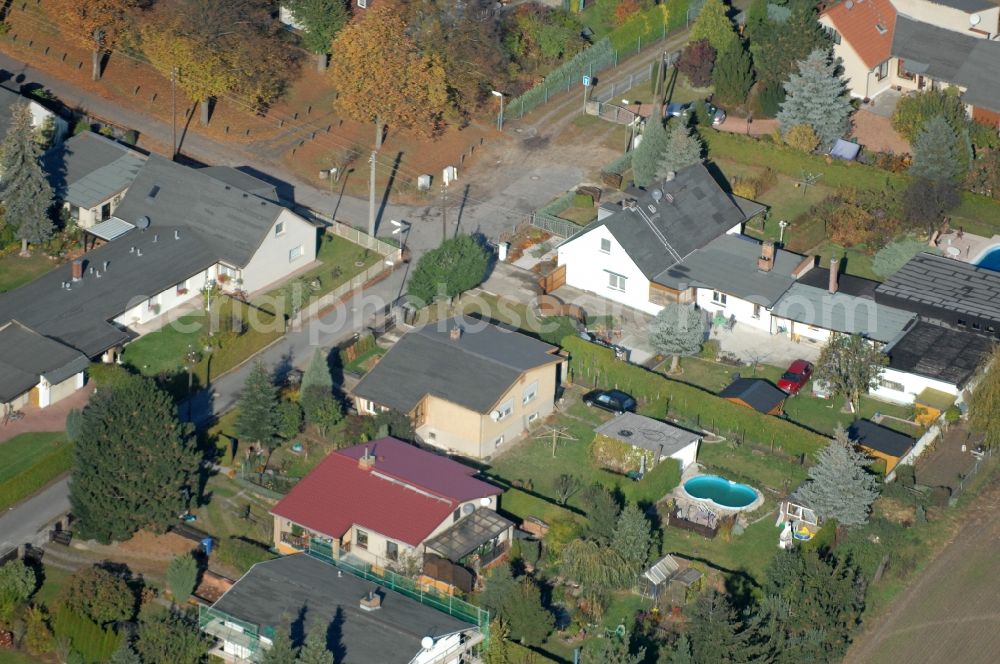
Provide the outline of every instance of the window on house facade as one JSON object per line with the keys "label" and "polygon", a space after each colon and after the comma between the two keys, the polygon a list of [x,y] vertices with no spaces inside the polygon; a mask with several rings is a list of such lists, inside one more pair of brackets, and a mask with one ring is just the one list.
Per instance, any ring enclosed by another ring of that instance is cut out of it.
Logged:
{"label": "window on house facade", "polygon": [[609,289],[625,292],[627,277],[612,272],[608,272],[609,281],[608,285]]}
{"label": "window on house facade", "polygon": [[397,543],[390,541],[386,541],[386,558],[391,561],[398,561],[399,555],[399,551]]}
{"label": "window on house facade", "polygon": [[108,220],[111,216],[111,206],[110,202],[102,205],[100,209],[100,221],[104,221]]}
{"label": "window on house facade", "polygon": [[68,208],[70,218],[76,221],[80,221],[80,210],[79,206],[74,205],[70,204]]}
{"label": "window on house facade", "polygon": [[499,414],[497,421],[501,421],[511,415],[513,410],[513,399],[509,399],[502,403],[497,410]]}
{"label": "window on house facade", "polygon": [[536,381],[526,387],[523,393],[522,399],[522,403],[526,404],[530,402],[537,396],[538,390],[538,382]]}
{"label": "window on house facade", "polygon": [[611,248],[611,240],[603,237],[600,241],[600,251],[607,254],[610,254]]}
{"label": "window on house facade", "polygon": [[719,304],[726,307],[727,301],[727,294],[717,291],[713,291],[712,298],[713,303]]}
{"label": "window on house facade", "polygon": [[278,222],[275,226],[274,234],[276,237],[282,235],[285,230],[285,222]]}
{"label": "window on house facade", "polygon": [[373,402],[368,400],[362,400],[362,407],[364,411],[370,414],[378,414],[378,409],[377,405]]}
{"label": "window on house facade", "polygon": [[881,81],[887,77],[889,72],[889,60],[885,60],[876,67],[875,71],[876,79]]}
{"label": "window on house facade", "polygon": [[363,549],[368,550],[368,533],[360,529],[356,529],[356,540],[355,542],[357,547]]}
{"label": "window on house facade", "polygon": [[957,322],[957,326],[964,328],[967,326],[967,322],[963,319],[958,319]]}
{"label": "window on house facade", "polygon": [[299,245],[289,251],[289,262],[293,262],[299,258],[303,255],[303,246]]}
{"label": "window on house facade", "polygon": [[539,416],[539,412],[534,412],[529,415],[527,419],[528,423],[531,423],[537,420]]}
{"label": "window on house facade", "polygon": [[223,264],[218,265],[218,273],[220,276],[224,276],[231,279],[236,279],[239,270]]}

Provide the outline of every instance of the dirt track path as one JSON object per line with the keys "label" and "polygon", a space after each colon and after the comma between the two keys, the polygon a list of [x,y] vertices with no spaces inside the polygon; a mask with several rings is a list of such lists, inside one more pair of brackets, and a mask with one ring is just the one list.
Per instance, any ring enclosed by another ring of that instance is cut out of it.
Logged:
{"label": "dirt track path", "polygon": [[1000,576],[995,570],[997,543],[1000,539],[1000,480],[996,479],[980,493],[974,504],[966,508],[965,523],[952,540],[897,599],[879,621],[857,640],[845,659],[848,664],[903,662],[914,664],[949,662],[965,664],[984,664],[1000,661],[1000,614],[996,600],[1000,592]]}

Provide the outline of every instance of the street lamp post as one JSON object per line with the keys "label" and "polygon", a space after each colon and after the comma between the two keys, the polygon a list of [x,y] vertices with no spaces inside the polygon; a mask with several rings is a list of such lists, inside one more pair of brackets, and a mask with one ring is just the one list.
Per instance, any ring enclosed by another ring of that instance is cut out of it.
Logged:
{"label": "street lamp post", "polygon": [[779,220],[779,244],[783,244],[783,237],[785,229],[789,224],[786,220]]}
{"label": "street lamp post", "polygon": [[504,93],[496,90],[491,90],[492,95],[499,98],[500,110],[498,120],[498,130],[502,133],[503,129],[504,111]]}

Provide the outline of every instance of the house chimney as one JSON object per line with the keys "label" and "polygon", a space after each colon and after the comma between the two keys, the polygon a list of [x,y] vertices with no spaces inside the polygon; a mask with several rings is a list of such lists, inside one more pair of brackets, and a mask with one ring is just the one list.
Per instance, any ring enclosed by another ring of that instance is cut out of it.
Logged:
{"label": "house chimney", "polygon": [[452,328],[449,332],[449,336],[452,341],[457,341],[461,338],[462,334],[462,330],[460,326],[456,324],[456,326]]}
{"label": "house chimney", "polygon": [[175,240],[179,240],[179,230],[174,229],[174,238]]}
{"label": "house chimney", "polygon": [[361,610],[369,612],[377,610],[381,608],[381,596],[373,590],[360,600],[360,606]]}
{"label": "house chimney", "polygon": [[84,268],[82,259],[75,259],[72,263],[72,280],[76,282],[82,280],[84,271]]}
{"label": "house chimney", "polygon": [[104,261],[103,266],[103,271],[107,272],[109,265],[109,261]]}
{"label": "house chimney", "polygon": [[139,249],[137,248],[136,252],[136,256],[139,257],[143,256],[142,255],[141,249]]}
{"label": "house chimney", "polygon": [[376,459],[374,455],[369,454],[368,448],[366,446],[364,455],[358,460],[358,465],[359,469],[366,471],[370,471],[374,467]]}
{"label": "house chimney", "polygon": [[769,272],[773,269],[775,253],[775,244],[771,241],[765,241],[761,247],[761,252],[758,261],[758,269],[765,272]]}
{"label": "house chimney", "polygon": [[153,239],[153,243],[157,243],[158,241],[158,234],[154,234]]}
{"label": "house chimney", "polygon": [[828,289],[830,294],[834,294],[838,292],[839,286],[838,280],[839,276],[839,260],[836,258],[831,258],[829,274]]}

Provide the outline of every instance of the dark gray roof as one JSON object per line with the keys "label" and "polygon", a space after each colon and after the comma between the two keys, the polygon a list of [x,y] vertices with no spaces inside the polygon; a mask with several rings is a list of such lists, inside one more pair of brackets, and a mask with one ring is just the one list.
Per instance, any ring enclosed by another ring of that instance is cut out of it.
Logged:
{"label": "dark gray roof", "polygon": [[966,316],[973,319],[1000,322],[1000,272],[978,267],[972,264],[949,258],[922,252],[909,261],[887,281],[875,289],[878,299],[894,306],[925,314],[930,310],[939,310]]}
{"label": "dark gray roof", "polygon": [[629,190],[636,202],[634,209],[623,208],[606,218],[593,222],[567,242],[604,225],[644,275],[652,281],[660,273],[747,219],[749,213],[756,210],[752,201],[740,200],[746,211],[716,181],[704,164],[699,163],[679,171],[673,180],[660,182],[655,190],[662,192],[661,200],[657,202],[653,195],[654,190]]}
{"label": "dark gray roof", "polygon": [[[876,288],[881,282],[862,278],[840,272],[838,276],[838,292],[874,300]],[[812,268],[796,280],[801,284],[827,290],[829,285],[829,277],[830,271],[828,267],[817,267]]]}
{"label": "dark gray roof", "polygon": [[57,199],[88,209],[93,208],[125,190],[131,185],[145,161],[146,156],[122,144],[87,130],[50,149],[42,160],[50,183]]}
{"label": "dark gray roof", "polygon": [[[447,319],[412,331],[402,337],[365,376],[352,391],[355,395],[407,414],[428,394],[465,407],[479,413],[487,413],[525,371],[560,360],[556,347],[508,329],[473,319]],[[458,340],[452,340],[448,332],[459,324],[465,330]]]}
{"label": "dark gray roof", "polygon": [[451,561],[456,563],[482,545],[491,541],[513,527],[514,523],[488,508],[477,508],[472,514],[463,518],[443,532],[428,540],[424,544],[427,549]]}
{"label": "dark gray roof", "polygon": [[863,336],[886,344],[896,338],[915,317],[913,312],[877,304],[872,298],[854,296],[842,291],[832,294],[825,288],[820,288],[796,282],[781,298],[772,310],[772,315],[833,331]]}
{"label": "dark gray roof", "polygon": [[766,380],[760,379],[738,378],[720,392],[719,396],[725,398],[737,398],[756,410],[767,414],[787,398],[787,394]]}
{"label": "dark gray roof", "polygon": [[757,262],[761,252],[761,243],[747,236],[726,234],[714,239],[703,248],[693,253],[681,262],[663,271],[654,278],[654,282],[679,290],[694,286],[713,289],[768,307],[772,306],[796,281],[792,275],[796,268],[804,260],[803,256],[782,250],[776,250],[773,270],[764,272],[758,268]]}
{"label": "dark gray roof", "polygon": [[912,438],[893,430],[879,425],[867,420],[857,420],[848,427],[847,433],[849,438],[857,443],[873,450],[881,452],[894,457],[901,457],[912,448],[916,441]]}
{"label": "dark gray roof", "polygon": [[275,186],[251,175],[232,167],[226,166],[210,166],[198,170],[202,173],[223,182],[243,191],[250,193],[275,203],[279,203],[277,191]]}
{"label": "dark gray roof", "polygon": [[1000,55],[1000,42],[979,38],[912,19],[900,14],[897,18],[893,39],[892,54],[903,59],[905,68],[948,83],[960,85],[968,89],[963,94],[963,101],[995,111],[1000,111]]}
{"label": "dark gray roof", "polygon": [[[203,238],[186,227],[179,229],[179,239],[174,239],[174,227],[161,225],[146,231],[133,230],[120,238],[84,254],[85,277],[66,291],[61,284],[71,281],[71,265],[65,264],[14,290],[0,295],[0,324],[15,319],[38,332],[79,350],[89,357],[94,357],[110,347],[126,342],[134,335],[109,322],[132,307],[214,264],[218,258]],[[88,273],[91,267],[102,276]],[[104,271],[105,260],[110,264]]]}
{"label": "dark gray roof", "polygon": [[603,424],[595,429],[595,433],[618,440],[634,447],[639,447],[664,456],[669,456],[701,440],[702,435],[675,425],[633,413],[627,412]]}
{"label": "dark gray roof", "polygon": [[54,385],[86,369],[89,365],[89,359],[81,353],[57,341],[48,338],[24,326],[15,320],[0,327],[0,402],[10,401],[37,385],[41,376]]}
{"label": "dark gray roof", "polygon": [[[328,646],[340,650],[344,664],[408,664],[421,650],[421,639],[428,636],[437,638],[475,628],[470,624],[397,593],[360,579],[346,572],[339,576],[335,567],[305,554],[298,554],[256,564],[213,605],[215,609],[258,626],[264,634],[269,627],[275,633],[302,617],[304,633],[319,629],[328,633]],[[369,612],[361,610],[358,602],[374,589],[382,596],[381,609]]]}
{"label": "dark gray roof", "polygon": [[992,8],[996,6],[995,0],[931,0],[934,4],[938,4],[960,10],[968,13],[972,13],[986,9]]}
{"label": "dark gray roof", "polygon": [[216,257],[235,266],[241,267],[246,265],[281,212],[284,208],[208,175],[201,171],[177,164],[157,155],[151,155],[113,215],[132,224],[141,217],[149,217],[152,230],[164,226],[181,226],[196,230]]}
{"label": "dark gray roof", "polygon": [[907,333],[885,350],[890,361],[888,366],[893,369],[943,381],[961,388],[973,376],[992,350],[993,342],[988,338],[974,333],[956,330],[921,320],[916,323]]}

